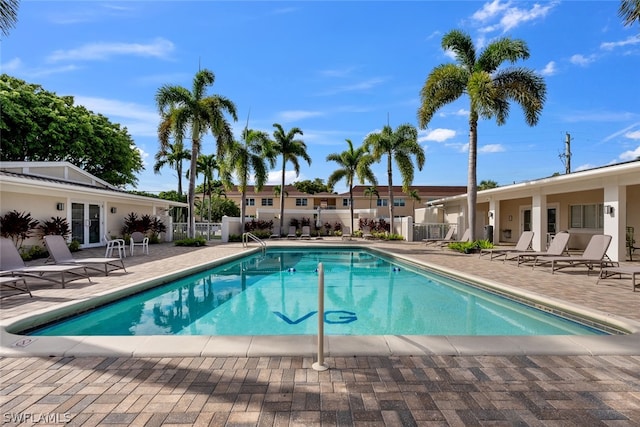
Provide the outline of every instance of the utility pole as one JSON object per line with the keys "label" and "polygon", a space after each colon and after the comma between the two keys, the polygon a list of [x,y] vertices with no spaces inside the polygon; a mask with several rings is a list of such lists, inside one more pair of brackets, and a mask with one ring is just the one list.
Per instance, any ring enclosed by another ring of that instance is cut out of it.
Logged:
{"label": "utility pole", "polygon": [[571,141],[571,137],[569,133],[567,131],[565,138],[565,151],[564,153],[559,155],[559,156],[565,165],[565,174],[570,174],[571,172],[571,151],[570,147]]}

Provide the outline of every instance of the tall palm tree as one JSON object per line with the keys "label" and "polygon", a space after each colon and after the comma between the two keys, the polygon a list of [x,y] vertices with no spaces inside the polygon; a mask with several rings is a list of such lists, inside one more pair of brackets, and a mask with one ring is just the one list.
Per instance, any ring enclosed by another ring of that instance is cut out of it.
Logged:
{"label": "tall palm tree", "polygon": [[[281,156],[282,162],[282,172],[280,189],[284,190],[285,186],[285,175],[287,162],[292,162],[296,176],[299,176],[300,166],[298,158],[301,157],[310,165],[311,159],[306,150],[306,144],[300,139],[296,139],[296,135],[303,135],[302,130],[297,127],[293,127],[286,133],[280,124],[276,123],[272,125],[276,128],[273,133],[273,137],[274,143],[273,148],[274,152]],[[280,216],[279,220],[280,230],[283,230],[284,210],[284,191],[280,191]]]}
{"label": "tall palm tree", "polygon": [[379,193],[376,186],[371,186],[366,189],[363,191],[364,196],[368,196],[370,200],[369,207],[371,210],[372,198],[375,194],[378,200],[380,198]]}
{"label": "tall palm tree", "polygon": [[208,205],[209,220],[210,220],[211,202],[212,186],[214,179],[214,172],[220,168],[214,154],[207,155],[203,154],[200,154],[197,161],[196,168],[196,174],[202,174],[204,179],[203,186],[203,191],[205,199],[206,200],[207,195],[209,200]]}
{"label": "tall palm tree", "polygon": [[420,202],[421,200],[418,190],[414,189],[411,189],[407,194],[412,201],[412,208],[413,214],[415,217],[415,202]]}
{"label": "tall palm tree", "polygon": [[346,139],[349,148],[341,153],[332,153],[327,156],[326,160],[336,162],[340,168],[331,173],[327,181],[327,186],[332,187],[340,180],[345,179],[349,188],[349,202],[351,221],[351,231],[354,231],[353,185],[356,177],[363,185],[367,180],[376,186],[377,180],[371,168],[371,164],[375,161],[363,145],[355,150],[351,140]]}
{"label": "tall palm tree", "polygon": [[155,163],[153,167],[154,173],[159,174],[161,169],[165,166],[175,169],[178,177],[178,195],[182,197],[183,191],[182,187],[183,167],[183,161],[190,159],[190,152],[184,148],[181,142],[176,142],[173,144],[168,143],[166,147],[161,147],[155,156]]}
{"label": "tall palm tree", "polygon": [[623,22],[624,26],[630,26],[636,21],[640,22],[640,0],[621,0],[619,8],[618,15],[623,18]]}
{"label": "tall palm tree", "polygon": [[456,100],[466,93],[470,99],[469,126],[469,150],[467,191],[468,197],[468,223],[471,241],[476,239],[475,225],[476,215],[477,187],[477,130],[479,118],[489,119],[495,117],[497,124],[502,126],[506,121],[509,111],[509,101],[514,101],[520,104],[524,112],[526,123],[531,126],[537,124],[546,96],[546,86],[542,77],[527,68],[517,67],[498,68],[505,62],[513,63],[520,59],[527,59],[530,55],[525,41],[508,38],[501,38],[489,44],[479,55],[469,35],[459,30],[454,30],[444,35],[442,42],[442,48],[455,54],[457,63],[444,64],[434,68],[428,76],[421,92],[421,105],[418,111],[419,126],[424,130],[438,109]]}
{"label": "tall palm tree", "polygon": [[231,150],[227,153],[223,166],[223,181],[227,187],[231,186],[230,178],[234,174],[238,180],[237,188],[241,192],[240,217],[245,219],[246,190],[250,176],[253,175],[256,191],[260,191],[268,179],[267,161],[272,169],[275,165],[276,156],[272,151],[272,145],[268,133],[251,129],[245,128],[242,134],[242,141],[235,141]]}
{"label": "tall palm tree", "polygon": [[[214,72],[204,69],[196,73],[191,91],[181,86],[165,85],[158,89],[156,96],[156,103],[160,112],[163,117],[170,114],[176,139],[182,140],[187,132],[191,131],[191,157],[188,196],[189,212],[189,220],[188,233],[189,237],[195,237],[195,220],[194,211],[196,168],[201,149],[201,142],[204,135],[210,130],[216,140],[217,146],[217,155],[220,159],[233,141],[232,129],[224,114],[230,114],[234,121],[237,121],[236,107],[232,101],[220,95],[214,95],[206,96],[207,88],[213,85],[215,80]],[[161,139],[166,135],[159,133]]]}
{"label": "tall palm tree", "polygon": [[394,130],[388,125],[384,126],[381,132],[369,134],[365,139],[365,146],[367,150],[371,152],[376,161],[380,161],[383,155],[387,155],[387,165],[388,187],[389,200],[388,201],[390,221],[391,227],[393,232],[394,218],[393,183],[393,170],[392,166],[394,161],[399,170],[402,180],[402,188],[404,192],[408,192],[410,186],[413,181],[415,168],[412,159],[413,155],[419,170],[422,170],[425,160],[425,154],[423,149],[417,141],[417,129],[413,126],[409,124],[401,124]]}

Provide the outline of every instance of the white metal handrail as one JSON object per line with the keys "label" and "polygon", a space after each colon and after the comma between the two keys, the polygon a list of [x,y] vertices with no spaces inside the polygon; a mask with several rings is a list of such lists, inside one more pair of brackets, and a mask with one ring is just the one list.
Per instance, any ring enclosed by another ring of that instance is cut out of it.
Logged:
{"label": "white metal handrail", "polygon": [[245,232],[242,236],[242,241],[243,247],[247,247],[248,245],[248,240],[250,239],[260,244],[264,251],[265,248],[266,250],[266,243],[262,240],[253,234],[249,232]]}

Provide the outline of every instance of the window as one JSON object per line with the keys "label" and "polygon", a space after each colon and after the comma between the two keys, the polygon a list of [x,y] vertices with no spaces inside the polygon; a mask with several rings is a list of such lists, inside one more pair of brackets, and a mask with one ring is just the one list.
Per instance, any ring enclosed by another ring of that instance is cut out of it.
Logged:
{"label": "window", "polygon": [[253,198],[247,198],[246,201],[245,205],[248,206],[255,206],[255,199]]}
{"label": "window", "polygon": [[306,198],[296,198],[296,206],[307,206],[308,204],[308,199]]}
{"label": "window", "polygon": [[261,205],[264,206],[273,206],[273,198],[262,198],[261,201]]}
{"label": "window", "polygon": [[388,200],[386,199],[377,199],[377,203],[376,206],[381,207],[389,206],[388,205]]}
{"label": "window", "polygon": [[347,207],[350,206],[350,199],[346,198],[344,199],[342,199],[342,205],[343,207]]}
{"label": "window", "polygon": [[397,207],[404,207],[405,205],[405,200],[403,199],[394,199],[394,206]]}
{"label": "window", "polygon": [[603,228],[604,218],[603,204],[589,204],[587,205],[574,205],[570,206],[570,224],[571,228],[594,229],[599,229]]}

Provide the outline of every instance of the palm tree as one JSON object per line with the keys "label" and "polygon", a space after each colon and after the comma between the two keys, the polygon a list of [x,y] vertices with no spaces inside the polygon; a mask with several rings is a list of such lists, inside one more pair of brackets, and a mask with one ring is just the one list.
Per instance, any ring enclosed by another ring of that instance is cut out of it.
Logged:
{"label": "palm tree", "polygon": [[266,132],[244,128],[242,135],[242,142],[235,141],[233,145],[225,157],[223,179],[226,186],[231,186],[230,177],[233,173],[238,179],[238,189],[241,193],[240,214],[244,226],[246,195],[246,191],[250,175],[253,174],[256,191],[260,191],[268,179],[268,171],[266,163],[268,161],[271,168],[275,167],[275,156],[272,150],[271,142],[269,136]]}
{"label": "palm tree", "polygon": [[14,27],[17,21],[17,14],[19,6],[19,0],[2,0],[0,3],[0,30],[5,36],[9,36],[9,29]]}
{"label": "palm tree", "polygon": [[176,174],[178,175],[178,195],[182,196],[183,192],[182,186],[183,168],[183,161],[190,159],[190,154],[188,150],[184,149],[182,142],[176,142],[173,144],[168,143],[166,147],[161,147],[155,156],[155,163],[153,167],[154,173],[159,174],[161,169],[166,165],[176,170]]}
{"label": "palm tree", "polygon": [[357,177],[362,185],[367,180],[375,185],[377,182],[375,175],[371,169],[371,165],[374,161],[373,157],[370,155],[364,146],[362,146],[354,150],[351,140],[346,139],[349,148],[341,153],[333,153],[328,155],[326,160],[336,162],[340,168],[331,173],[327,181],[327,186],[332,187],[340,180],[345,179],[349,188],[349,203],[351,219],[351,230],[353,233],[354,227],[353,189],[354,179]]}
{"label": "palm tree", "polygon": [[640,22],[640,0],[621,0],[619,8],[618,14],[623,20],[624,26],[630,26],[636,21]]}
{"label": "palm tree", "polygon": [[400,172],[402,179],[402,188],[404,192],[408,192],[414,176],[414,165],[412,161],[412,156],[414,156],[419,170],[424,166],[425,158],[424,149],[417,143],[417,129],[413,126],[409,124],[402,124],[394,130],[388,125],[384,126],[381,132],[369,134],[365,139],[365,146],[367,150],[371,152],[376,161],[380,161],[383,155],[387,154],[387,164],[388,190],[389,198],[388,202],[391,228],[393,232],[394,218],[393,181],[393,173],[392,164],[394,160]]}
{"label": "palm tree", "polygon": [[546,86],[543,79],[533,71],[525,68],[512,67],[499,70],[500,65],[507,61],[513,63],[520,59],[527,59],[530,55],[525,41],[506,38],[501,38],[489,44],[479,55],[469,35],[459,30],[453,30],[442,38],[442,49],[453,51],[457,60],[457,64],[445,64],[438,66],[431,71],[421,91],[421,105],[418,111],[419,126],[424,130],[438,109],[456,100],[466,93],[470,99],[469,127],[469,151],[467,192],[468,196],[468,223],[471,241],[476,239],[475,227],[477,192],[477,127],[479,118],[495,118],[498,125],[504,125],[509,112],[509,101],[515,101],[523,107],[526,123],[532,126],[537,123],[546,97]]}
{"label": "palm tree", "polygon": [[[206,96],[206,89],[214,84],[215,78],[213,72],[205,69],[196,73],[191,91],[181,86],[164,85],[156,92],[156,103],[162,116],[171,115],[173,129],[177,140],[182,140],[187,131],[191,131],[191,158],[188,195],[189,213],[188,235],[193,238],[195,234],[195,218],[194,214],[195,186],[197,160],[200,154],[202,137],[210,130],[217,142],[217,157],[222,158],[228,147],[233,141],[232,131],[224,113],[231,115],[234,121],[237,121],[236,108],[233,102],[227,98],[219,95]],[[162,143],[162,139],[166,134],[159,134]]]}
{"label": "palm tree", "polygon": [[489,189],[496,188],[499,186],[497,182],[492,180],[482,180],[478,185],[478,190],[484,190]]}
{"label": "palm tree", "polygon": [[[298,157],[302,157],[310,166],[311,159],[306,150],[306,144],[300,139],[296,139],[296,135],[303,135],[302,130],[297,127],[293,127],[286,133],[280,124],[276,123],[272,125],[276,128],[273,133],[274,141],[273,150],[277,155],[281,155],[282,163],[281,189],[285,189],[285,180],[286,162],[292,162],[296,175],[299,176],[300,168]],[[280,216],[279,220],[280,230],[283,230],[284,210],[284,191],[280,192]]]}
{"label": "palm tree", "polygon": [[203,192],[206,199],[207,195],[209,199],[208,207],[209,217],[208,219],[210,220],[211,203],[212,185],[214,180],[214,174],[215,170],[219,170],[219,166],[216,160],[215,155],[211,154],[210,155],[200,154],[197,161],[196,168],[196,174],[202,174],[204,179],[203,186]]}
{"label": "palm tree", "polygon": [[407,194],[412,200],[412,209],[414,213],[413,214],[415,217],[415,202],[420,202],[421,200],[421,196],[420,198],[418,190],[415,189],[411,189]]}
{"label": "palm tree", "polygon": [[371,186],[364,190],[364,196],[369,196],[370,201],[369,205],[369,209],[371,209],[372,199],[372,198],[375,194],[378,200],[380,198],[379,193],[376,186]]}

